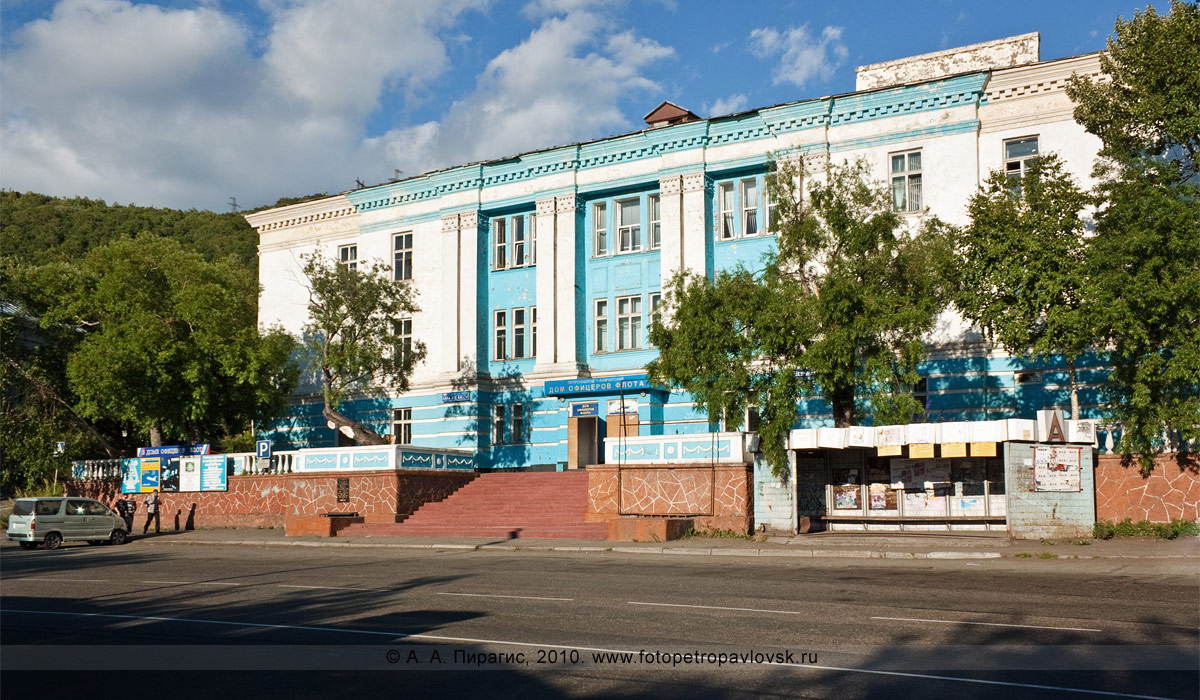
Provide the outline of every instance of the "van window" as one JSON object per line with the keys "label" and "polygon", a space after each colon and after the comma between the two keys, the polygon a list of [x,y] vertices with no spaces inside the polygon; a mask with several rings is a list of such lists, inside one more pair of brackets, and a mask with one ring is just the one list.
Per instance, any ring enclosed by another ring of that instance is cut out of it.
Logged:
{"label": "van window", "polygon": [[35,501],[18,500],[15,501],[12,513],[13,515],[22,516],[33,514],[33,508]]}
{"label": "van window", "polygon": [[86,513],[89,515],[109,515],[109,508],[102,503],[95,501],[89,501],[86,505]]}
{"label": "van window", "polygon": [[67,513],[69,515],[81,515],[89,513],[89,504],[87,501],[77,500],[68,500]]}
{"label": "van window", "polygon": [[59,509],[61,502],[60,500],[37,500],[36,513],[38,515],[54,515],[58,514]]}

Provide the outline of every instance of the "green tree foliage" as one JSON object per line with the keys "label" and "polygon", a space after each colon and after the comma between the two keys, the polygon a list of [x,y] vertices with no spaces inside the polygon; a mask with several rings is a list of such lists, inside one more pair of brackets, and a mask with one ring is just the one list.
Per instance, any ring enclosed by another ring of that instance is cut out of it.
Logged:
{"label": "green tree foliage", "polygon": [[304,269],[309,291],[309,319],[305,327],[305,341],[313,367],[321,376],[324,402],[323,415],[332,426],[362,444],[384,444],[387,440],[374,431],[340,412],[345,401],[356,395],[380,395],[386,392],[402,393],[408,390],[410,375],[426,354],[425,344],[416,340],[406,345],[397,322],[412,317],[419,309],[415,303],[416,291],[408,283],[391,280],[390,267],[359,260],[355,269],[315,254],[304,258]]}
{"label": "green tree foliage", "polygon": [[1124,428],[1119,448],[1129,461],[1136,455],[1144,471],[1153,468],[1153,455],[1170,447],[1163,434],[1174,434],[1185,440],[1200,438],[1200,274],[1200,171],[1196,160],[1200,144],[1200,6],[1193,2],[1173,2],[1169,14],[1161,17],[1151,7],[1128,21],[1118,20],[1102,62],[1104,81],[1073,77],[1067,91],[1076,104],[1075,118],[1103,142],[1099,166],[1097,229],[1088,260],[1088,283],[1085,295],[1097,329],[1097,343],[1109,349],[1114,367],[1105,388],[1112,417]]}
{"label": "green tree foliage", "polygon": [[919,235],[910,235],[893,209],[887,189],[869,180],[867,166],[862,161],[830,168],[827,182],[812,183],[808,203],[800,199],[794,185],[803,175],[792,163],[782,163],[769,188],[776,206],[777,251],[767,257],[760,272],[741,268],[715,274],[714,279],[679,274],[668,284],[663,317],[651,325],[651,340],[661,352],[648,366],[650,381],[684,388],[715,418],[723,416],[735,427],[747,405],[760,407],[764,455],[777,474],[786,466],[785,439],[797,416],[797,401],[820,395],[830,404],[836,426],[854,425],[869,407],[879,423],[906,422],[922,408],[909,392],[918,379],[915,366],[924,356],[923,334],[931,330],[944,301],[948,248],[946,228],[936,220],[928,220]]}
{"label": "green tree foliage", "polygon": [[120,239],[89,251],[76,264],[54,263],[42,266],[10,265],[8,270],[21,287],[41,292],[24,294],[39,310],[40,325],[47,331],[67,333],[65,375],[74,414],[90,421],[115,421],[158,445],[165,439],[198,442],[241,431],[250,420],[262,420],[278,411],[294,387],[299,370],[289,358],[295,342],[280,330],[260,334],[256,324],[257,273],[230,257],[210,262],[173,240],[145,233],[135,239]]}
{"label": "green tree foliage", "polygon": [[1091,200],[1072,180],[1059,156],[1051,153],[1032,162],[1018,186],[1001,170],[993,171],[967,205],[971,223],[956,234],[955,249],[961,261],[952,299],[964,317],[980,326],[987,337],[1014,355],[1065,356],[1069,372],[1072,418],[1080,418],[1075,360],[1092,344],[1093,336],[1083,302],[1087,225],[1081,214]]}
{"label": "green tree foliage", "polygon": [[223,214],[194,210],[185,211],[113,204],[82,198],[58,198],[40,194],[0,191],[0,219],[4,254],[30,264],[76,260],[92,248],[123,238],[131,238],[146,232],[173,240],[211,260],[232,255],[245,266],[257,266],[257,234],[241,215],[230,213]]}

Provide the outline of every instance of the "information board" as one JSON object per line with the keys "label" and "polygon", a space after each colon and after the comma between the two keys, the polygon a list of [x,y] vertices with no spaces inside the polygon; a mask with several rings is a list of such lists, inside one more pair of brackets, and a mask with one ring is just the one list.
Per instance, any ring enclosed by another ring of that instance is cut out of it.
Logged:
{"label": "information board", "polygon": [[1081,447],[1037,446],[1034,450],[1034,463],[1035,491],[1077,492],[1081,490]]}
{"label": "information board", "polygon": [[225,455],[202,456],[200,463],[200,491],[224,491],[228,490],[226,459]]}

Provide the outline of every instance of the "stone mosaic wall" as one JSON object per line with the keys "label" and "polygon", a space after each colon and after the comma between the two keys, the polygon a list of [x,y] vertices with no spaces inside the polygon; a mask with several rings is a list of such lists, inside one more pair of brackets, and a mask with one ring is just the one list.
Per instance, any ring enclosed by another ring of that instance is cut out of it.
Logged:
{"label": "stone mosaic wall", "polygon": [[637,465],[620,467],[604,465],[589,466],[589,521],[603,521],[624,516],[695,516],[696,530],[730,530],[748,533],[752,521],[751,468],[745,465],[692,465]]}
{"label": "stone mosaic wall", "polygon": [[1098,456],[1095,473],[1097,520],[1118,521],[1129,518],[1135,521],[1167,522],[1178,518],[1200,521],[1200,456],[1187,454],[1173,454],[1163,455],[1156,459],[1155,466],[1148,476],[1143,477],[1137,464],[1122,466],[1120,455],[1107,454]]}
{"label": "stone mosaic wall", "polygon": [[[375,472],[230,476],[226,492],[163,493],[162,525],[166,529],[185,528],[190,516],[194,527],[283,527],[286,515],[317,515],[328,512],[357,512],[369,522],[392,522],[411,514],[424,503],[442,500],[475,477],[474,472],[416,471],[381,471]],[[111,504],[119,492],[120,481],[78,480],[66,483],[66,494],[95,498]],[[350,479],[350,502],[337,503],[337,481],[339,477]],[[132,499],[139,501],[135,529],[141,527],[146,515],[144,501],[147,494],[132,494]]]}

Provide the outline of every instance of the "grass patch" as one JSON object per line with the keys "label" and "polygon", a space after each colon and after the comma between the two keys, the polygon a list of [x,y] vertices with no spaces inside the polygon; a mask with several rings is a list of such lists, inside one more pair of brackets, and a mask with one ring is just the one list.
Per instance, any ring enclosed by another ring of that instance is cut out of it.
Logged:
{"label": "grass patch", "polygon": [[1017,558],[1031,558],[1033,554],[1026,552],[1022,552],[1014,555]]}
{"label": "grass patch", "polygon": [[1071,543],[1077,546],[1090,546],[1092,541],[1088,540],[1076,540]]}
{"label": "grass patch", "polygon": [[734,539],[753,540],[753,535],[727,530],[695,531],[697,530],[691,528],[683,535],[682,539],[710,539],[714,538],[727,539]]}
{"label": "grass patch", "polygon": [[1093,538],[1107,540],[1116,537],[1153,537],[1161,539],[1175,539],[1179,537],[1194,537],[1200,535],[1200,524],[1190,520],[1174,519],[1167,523],[1152,523],[1146,520],[1135,523],[1129,517],[1120,522],[1102,521],[1095,523],[1093,531]]}
{"label": "grass patch", "polygon": [[1055,546],[1056,542],[1052,540],[1048,539],[1043,539],[1039,542],[1044,546]]}
{"label": "grass patch", "polygon": [[1041,552],[1038,556],[1042,559],[1057,559],[1059,558],[1057,554],[1050,552]]}

